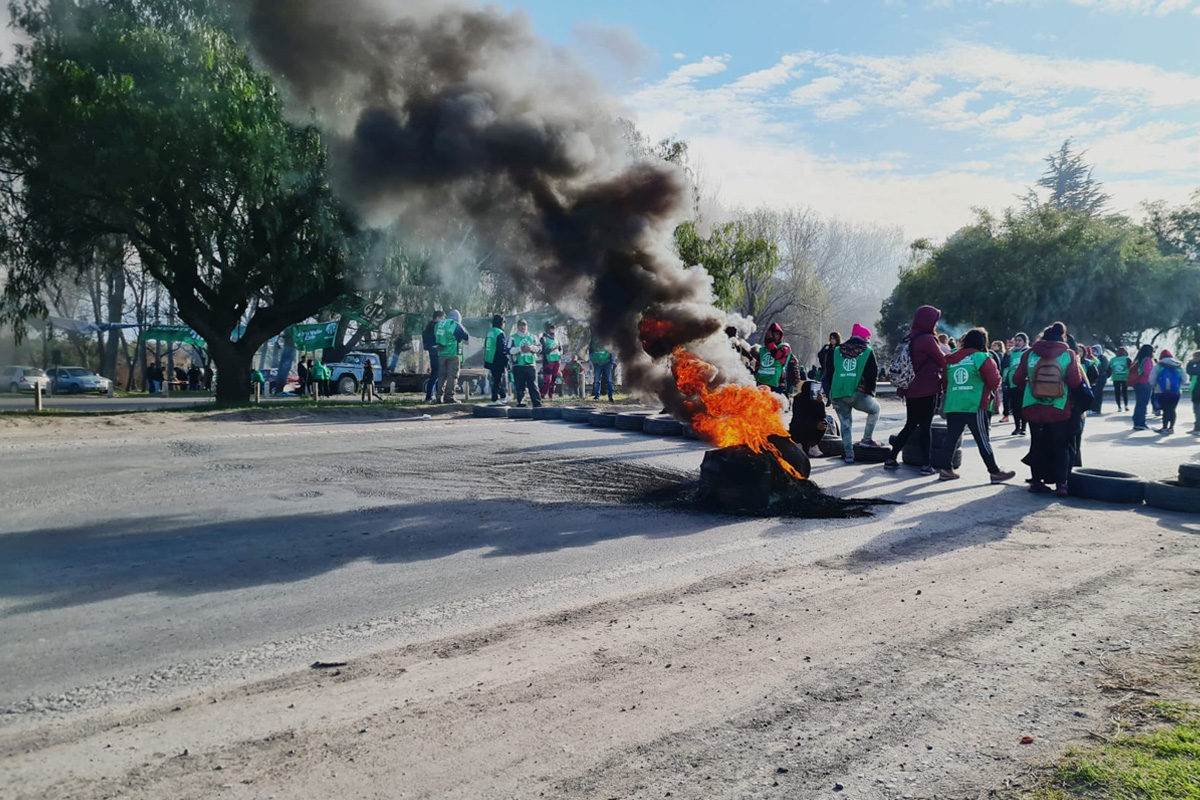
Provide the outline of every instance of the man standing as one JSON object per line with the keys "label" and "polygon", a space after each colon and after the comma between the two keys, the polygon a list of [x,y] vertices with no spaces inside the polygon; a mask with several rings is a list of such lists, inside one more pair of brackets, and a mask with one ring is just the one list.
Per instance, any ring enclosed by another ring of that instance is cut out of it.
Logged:
{"label": "man standing", "polygon": [[298,385],[297,389],[300,396],[305,396],[308,392],[309,372],[305,360],[301,356],[297,368],[297,381]]}
{"label": "man standing", "polygon": [[484,367],[490,372],[491,394],[491,402],[507,402],[508,398],[506,375],[508,368],[508,356],[509,344],[503,329],[505,318],[499,314],[495,314],[492,319],[492,326],[485,340],[484,351]]}
{"label": "man standing", "polygon": [[536,368],[537,354],[540,348],[536,339],[528,330],[528,323],[524,320],[519,320],[517,331],[513,336],[510,350],[514,363],[513,370],[517,403],[517,407],[525,407],[524,398],[525,392],[528,391],[533,407],[538,408],[542,405],[536,379]]}
{"label": "man standing", "polygon": [[439,310],[434,312],[430,321],[425,328],[422,335],[423,349],[429,354],[430,362],[430,372],[428,381],[426,385],[426,395],[425,402],[429,403],[433,401],[439,377],[439,356],[436,338],[436,327],[444,318],[444,313]]}
{"label": "man standing", "polygon": [[562,355],[562,348],[556,337],[556,326],[552,323],[547,322],[540,343],[541,352],[543,357],[543,381],[541,396],[546,399],[554,398],[556,384],[560,374]]}
{"label": "man standing", "polygon": [[778,323],[772,323],[768,328],[764,338],[764,343],[758,354],[757,366],[755,372],[757,383],[768,387],[774,392],[783,394],[790,398],[795,392],[799,384],[800,376],[799,364],[792,353],[790,346],[783,341],[783,329]]}
{"label": "man standing", "polygon": [[461,323],[460,311],[452,310],[448,318],[441,320],[435,327],[435,338],[438,350],[439,394],[441,404],[456,403],[457,382],[460,374],[463,343],[469,341],[469,335]]}
{"label": "man standing", "polygon": [[593,396],[594,400],[600,400],[602,386],[606,386],[609,402],[614,402],[614,389],[613,385],[614,373],[613,354],[603,346],[594,342],[590,348],[590,359],[593,366],[594,379]]}

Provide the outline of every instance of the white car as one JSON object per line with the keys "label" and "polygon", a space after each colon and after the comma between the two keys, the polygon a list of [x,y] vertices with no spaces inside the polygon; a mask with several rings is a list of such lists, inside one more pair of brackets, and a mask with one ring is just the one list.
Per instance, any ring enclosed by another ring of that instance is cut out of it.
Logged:
{"label": "white car", "polygon": [[47,370],[47,376],[53,383],[53,390],[55,394],[77,394],[91,392],[107,393],[112,385],[112,381],[89,370],[78,367],[58,367]]}
{"label": "white car", "polygon": [[18,366],[8,366],[0,371],[0,389],[4,389],[12,393],[16,393],[25,391],[32,392],[40,385],[43,393],[47,391],[50,381],[43,370],[33,367],[16,365]]}

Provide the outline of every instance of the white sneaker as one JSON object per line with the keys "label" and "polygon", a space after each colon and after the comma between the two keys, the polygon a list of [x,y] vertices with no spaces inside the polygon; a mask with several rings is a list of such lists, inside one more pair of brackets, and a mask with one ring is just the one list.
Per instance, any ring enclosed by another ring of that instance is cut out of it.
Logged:
{"label": "white sneaker", "polygon": [[823,453],[821,452],[820,448],[814,445],[809,450],[807,455],[811,458],[819,458],[823,457]]}

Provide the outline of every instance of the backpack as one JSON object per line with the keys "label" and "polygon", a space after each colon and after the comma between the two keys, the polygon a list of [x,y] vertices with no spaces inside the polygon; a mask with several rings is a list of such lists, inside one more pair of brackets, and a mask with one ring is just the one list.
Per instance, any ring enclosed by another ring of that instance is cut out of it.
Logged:
{"label": "backpack", "polygon": [[1182,371],[1176,368],[1165,367],[1160,369],[1157,384],[1157,389],[1160,394],[1169,395],[1179,395],[1181,391],[1182,379]]}
{"label": "backpack", "polygon": [[1057,400],[1065,396],[1065,382],[1062,369],[1058,362],[1057,358],[1040,358],[1034,368],[1029,383],[1031,395],[1038,400]]}
{"label": "backpack", "polygon": [[900,390],[909,388],[916,379],[915,369],[913,363],[911,349],[911,336],[906,336],[897,348],[893,356],[892,362],[888,368],[888,380]]}

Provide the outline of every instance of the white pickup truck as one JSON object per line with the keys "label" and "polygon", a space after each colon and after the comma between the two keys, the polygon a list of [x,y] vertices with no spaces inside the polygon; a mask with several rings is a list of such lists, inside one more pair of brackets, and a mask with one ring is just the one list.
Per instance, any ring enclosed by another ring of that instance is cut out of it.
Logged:
{"label": "white pickup truck", "polygon": [[345,356],[343,361],[326,365],[331,371],[331,382],[335,392],[342,394],[353,394],[357,392],[362,383],[364,366],[368,360],[373,364],[374,374],[374,380],[377,389],[383,378],[383,369],[379,356],[373,353],[351,352]]}

